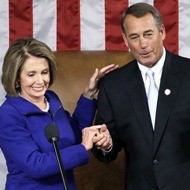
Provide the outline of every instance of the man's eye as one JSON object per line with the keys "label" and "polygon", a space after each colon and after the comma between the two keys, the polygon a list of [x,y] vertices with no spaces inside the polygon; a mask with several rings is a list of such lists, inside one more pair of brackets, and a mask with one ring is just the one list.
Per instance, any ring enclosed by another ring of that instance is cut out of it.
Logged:
{"label": "man's eye", "polygon": [[134,40],[138,38],[137,36],[131,36],[131,39]]}
{"label": "man's eye", "polygon": [[152,33],[148,33],[146,34],[145,35],[146,38],[150,38],[154,35]]}

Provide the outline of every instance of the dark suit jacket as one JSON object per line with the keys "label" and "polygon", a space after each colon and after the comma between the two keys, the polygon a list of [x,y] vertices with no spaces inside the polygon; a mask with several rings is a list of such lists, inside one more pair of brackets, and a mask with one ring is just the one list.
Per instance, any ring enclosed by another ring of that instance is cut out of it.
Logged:
{"label": "dark suit jacket", "polygon": [[[112,150],[109,154],[105,156],[98,150],[94,148],[93,153],[98,159],[104,162],[109,162],[116,159],[118,152],[123,148],[126,154],[127,171],[126,174],[126,184],[127,190],[147,190],[151,189],[168,190],[190,190],[190,60],[171,53],[167,51],[160,85],[156,117],[155,131],[153,131],[149,112],[146,94],[142,77],[138,66],[135,60],[117,70],[114,71],[102,79],[100,86],[98,101],[98,110],[95,124],[106,123],[110,131],[114,145]],[[170,90],[170,94],[165,93],[166,88]]]}

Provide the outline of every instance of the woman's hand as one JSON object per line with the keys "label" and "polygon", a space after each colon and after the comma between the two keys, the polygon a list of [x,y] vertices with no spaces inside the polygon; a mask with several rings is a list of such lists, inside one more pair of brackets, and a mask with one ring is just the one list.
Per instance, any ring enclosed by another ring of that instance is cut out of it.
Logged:
{"label": "woman's hand", "polygon": [[112,139],[108,129],[107,130],[107,126],[104,124],[102,125],[96,125],[84,128],[82,131],[82,142],[81,144],[85,147],[87,151],[91,149],[94,145],[99,149],[103,150],[103,151],[111,149],[112,145]]}
{"label": "woman's hand", "polygon": [[101,128],[101,125],[97,125],[93,126],[87,127],[82,130],[82,142],[81,144],[85,147],[87,151],[91,149],[93,146],[93,142],[94,144],[93,140],[94,136],[98,136],[97,135],[101,136],[99,138],[101,139],[101,137],[102,136],[103,138],[103,135],[99,135],[99,129]]}
{"label": "woman's hand", "polygon": [[118,65],[113,64],[109,64],[111,65],[106,66],[99,70],[100,69],[96,68],[94,73],[90,79],[89,82],[88,86],[85,89],[85,90],[83,94],[83,96],[89,99],[93,99],[98,90],[98,84],[99,80],[103,77],[108,73],[118,68]]}
{"label": "woman's hand", "polygon": [[93,141],[94,144],[97,148],[103,150],[101,151],[106,151],[111,149],[113,145],[112,138],[106,125],[104,124],[100,126],[102,127],[98,130],[99,132],[98,134],[94,136]]}

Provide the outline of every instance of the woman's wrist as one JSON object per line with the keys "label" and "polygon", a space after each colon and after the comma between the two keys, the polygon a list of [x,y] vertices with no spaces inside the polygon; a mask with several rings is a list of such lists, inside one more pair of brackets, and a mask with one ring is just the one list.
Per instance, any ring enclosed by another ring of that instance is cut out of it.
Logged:
{"label": "woman's wrist", "polygon": [[88,88],[87,87],[83,93],[83,96],[86,98],[93,100],[97,92],[97,88],[96,90],[91,90]]}

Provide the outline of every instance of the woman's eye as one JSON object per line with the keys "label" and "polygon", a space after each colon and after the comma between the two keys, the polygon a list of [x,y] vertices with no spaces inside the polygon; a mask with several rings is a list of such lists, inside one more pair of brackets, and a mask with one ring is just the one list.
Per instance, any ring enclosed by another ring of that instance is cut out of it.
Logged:
{"label": "woman's eye", "polygon": [[34,73],[28,73],[29,78],[30,77],[34,76]]}
{"label": "woman's eye", "polygon": [[43,75],[49,74],[49,71],[43,71],[42,74],[45,74]]}

